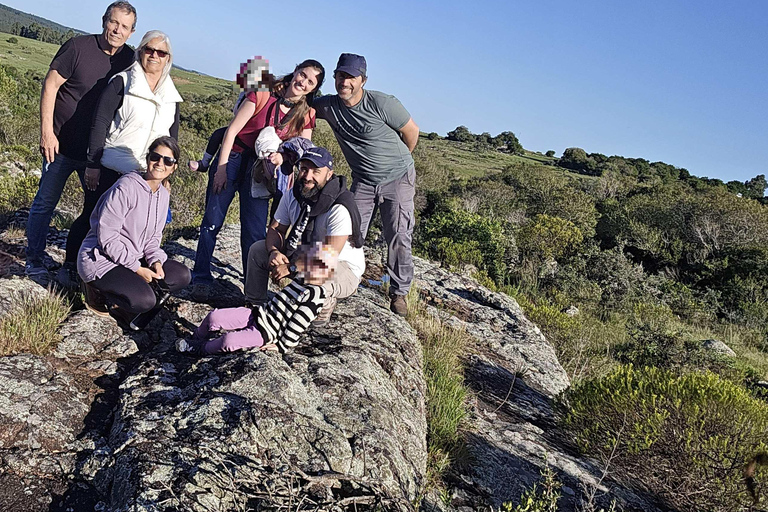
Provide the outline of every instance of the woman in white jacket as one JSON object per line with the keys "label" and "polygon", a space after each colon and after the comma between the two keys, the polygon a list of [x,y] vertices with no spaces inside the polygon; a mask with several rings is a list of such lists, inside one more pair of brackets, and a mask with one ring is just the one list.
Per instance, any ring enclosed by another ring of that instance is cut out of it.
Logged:
{"label": "woman in white jacket", "polygon": [[90,228],[89,219],[99,199],[123,174],[146,170],[146,155],[149,144],[160,136],[170,136],[178,140],[179,104],[182,100],[169,74],[172,66],[172,54],[170,38],[162,31],[152,30],[144,35],[136,51],[136,60],[130,67],[114,76],[101,95],[95,112],[90,134],[88,160],[84,176],[85,194],[83,211],[71,226],[67,242],[63,281],[69,278],[69,286],[76,284],[77,275],[76,262],[80,247]]}

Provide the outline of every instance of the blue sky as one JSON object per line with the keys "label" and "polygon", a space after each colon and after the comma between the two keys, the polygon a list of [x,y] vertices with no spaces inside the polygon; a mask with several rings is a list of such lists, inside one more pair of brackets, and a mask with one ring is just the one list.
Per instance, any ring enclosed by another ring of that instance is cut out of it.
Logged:
{"label": "blue sky", "polygon": [[[367,87],[397,95],[423,131],[444,134],[462,123],[475,133],[514,131],[526,149],[542,152],[576,146],[591,152],[646,158],[686,168],[696,175],[744,181],[758,174],[768,174],[768,159],[763,155],[768,139],[768,56],[768,1],[661,1],[649,2],[541,0],[535,1],[425,1],[351,2],[339,1],[291,2],[134,0],[138,13],[137,33],[129,41],[135,45],[146,30],[161,29],[171,36],[177,65],[232,80],[240,62],[256,54],[269,58],[274,73],[286,73],[305,57],[319,59],[331,72],[340,52],[362,53],[368,59],[369,79]],[[8,5],[82,30],[96,32],[108,1],[0,0]],[[323,92],[333,93],[332,81],[326,81]]]}

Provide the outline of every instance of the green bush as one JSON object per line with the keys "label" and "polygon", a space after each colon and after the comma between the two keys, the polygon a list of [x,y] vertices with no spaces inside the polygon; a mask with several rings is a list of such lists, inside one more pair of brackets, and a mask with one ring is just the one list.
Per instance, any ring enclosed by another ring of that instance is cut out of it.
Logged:
{"label": "green bush", "polygon": [[447,210],[442,210],[423,220],[420,229],[419,245],[431,257],[449,265],[470,264],[476,265],[498,283],[502,283],[506,275],[508,250],[510,243],[501,224],[482,215],[454,209],[449,206]]}
{"label": "green bush", "polygon": [[[727,512],[745,509],[750,502],[741,469],[757,453],[766,449],[765,439],[768,432],[768,404],[754,397],[743,388],[708,372],[679,373],[655,368],[637,369],[624,365],[605,377],[576,384],[566,394],[564,403],[568,405],[563,425],[570,431],[581,450],[611,463],[614,473],[631,481],[637,481],[640,488],[645,488],[676,509]],[[765,472],[759,470],[757,482],[764,478]]]}
{"label": "green bush", "polygon": [[524,257],[535,258],[541,261],[559,258],[576,249],[584,239],[580,230],[570,221],[545,214],[539,214],[519,231],[517,238],[518,247]]}
{"label": "green bush", "polygon": [[430,132],[428,135],[428,139],[431,140],[435,140],[439,139],[439,135],[435,132]]}

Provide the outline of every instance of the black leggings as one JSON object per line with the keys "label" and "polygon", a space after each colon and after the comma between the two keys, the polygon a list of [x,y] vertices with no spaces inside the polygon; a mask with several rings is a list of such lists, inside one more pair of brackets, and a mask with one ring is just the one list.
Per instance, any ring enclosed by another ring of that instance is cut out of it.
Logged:
{"label": "black leggings", "polygon": [[[148,311],[154,307],[156,302],[156,297],[152,287],[137,274],[123,266],[119,266],[107,272],[104,276],[89,283],[103,294],[109,302],[132,314],[138,314]],[[168,259],[163,265],[165,276],[165,281],[172,293],[187,287],[191,280],[191,274],[189,269],[181,263]]]}
{"label": "black leggings", "polygon": [[72,224],[67,238],[65,262],[74,264],[77,260],[77,256],[80,248],[90,229],[90,217],[99,199],[122,175],[115,171],[101,166],[101,170],[98,185],[96,191],[91,191],[86,188],[84,192],[84,201],[83,210],[79,217]]}

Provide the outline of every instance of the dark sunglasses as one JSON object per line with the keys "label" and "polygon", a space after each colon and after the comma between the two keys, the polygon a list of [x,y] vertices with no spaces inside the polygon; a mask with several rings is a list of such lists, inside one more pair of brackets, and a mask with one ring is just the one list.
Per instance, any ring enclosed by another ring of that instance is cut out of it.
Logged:
{"label": "dark sunglasses", "polygon": [[165,156],[153,151],[154,152],[150,152],[148,157],[150,162],[156,162],[162,160],[165,166],[168,167],[175,165],[178,161],[176,159],[171,157]]}
{"label": "dark sunglasses", "polygon": [[151,56],[154,52],[159,58],[164,58],[169,55],[169,52],[162,50],[152,48],[148,46],[144,46],[143,50],[146,55]]}

